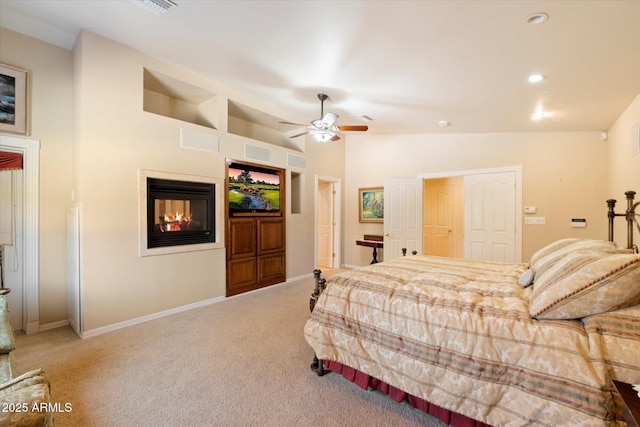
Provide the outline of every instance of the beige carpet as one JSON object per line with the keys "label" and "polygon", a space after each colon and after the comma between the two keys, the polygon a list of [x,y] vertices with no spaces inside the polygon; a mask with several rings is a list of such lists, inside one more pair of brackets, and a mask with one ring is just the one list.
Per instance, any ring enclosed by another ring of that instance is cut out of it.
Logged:
{"label": "beige carpet", "polygon": [[313,279],[306,279],[230,298],[218,303],[83,340],[67,327],[16,337],[16,360],[19,373],[39,367],[44,369],[52,384],[52,398],[63,410],[70,403],[71,411],[54,414],[57,426],[315,426],[442,426],[440,422],[404,403],[398,404],[379,392],[363,390],[334,373],[319,378],[308,369],[314,354],[303,337],[303,327],[308,315],[308,301],[314,285]]}

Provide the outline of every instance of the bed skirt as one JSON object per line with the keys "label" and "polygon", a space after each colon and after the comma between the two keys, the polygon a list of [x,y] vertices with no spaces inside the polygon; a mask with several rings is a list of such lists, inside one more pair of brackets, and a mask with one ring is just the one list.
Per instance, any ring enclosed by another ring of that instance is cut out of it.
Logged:
{"label": "bed skirt", "polygon": [[388,396],[397,402],[401,402],[407,399],[411,406],[441,420],[443,422],[454,427],[490,427],[490,425],[477,421],[465,416],[440,407],[418,397],[414,396],[360,371],[337,362],[331,361],[324,361],[324,366],[331,371],[341,375],[346,379],[354,383],[365,390],[371,389],[380,391]]}

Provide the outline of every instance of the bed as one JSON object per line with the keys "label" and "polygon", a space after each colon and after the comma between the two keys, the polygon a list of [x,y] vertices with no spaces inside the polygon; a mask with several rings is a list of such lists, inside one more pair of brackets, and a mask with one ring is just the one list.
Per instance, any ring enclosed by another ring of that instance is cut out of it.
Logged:
{"label": "bed", "polygon": [[[629,227],[627,247],[619,247],[611,241],[583,239],[561,239],[538,250],[527,264],[464,260],[414,255],[346,271],[323,280],[316,270],[316,287],[311,299],[312,313],[304,328],[305,337],[316,354],[311,368],[320,375],[328,371],[341,374],[364,389],[378,389],[397,401],[407,400],[414,406],[455,426],[556,425],[599,426],[624,425],[623,403],[612,381],[640,385],[640,257],[633,242],[633,227]],[[613,240],[613,218],[623,215],[631,225],[636,218],[633,192],[627,192],[628,207],[624,214],[614,213],[615,201],[609,201],[609,239]]]}

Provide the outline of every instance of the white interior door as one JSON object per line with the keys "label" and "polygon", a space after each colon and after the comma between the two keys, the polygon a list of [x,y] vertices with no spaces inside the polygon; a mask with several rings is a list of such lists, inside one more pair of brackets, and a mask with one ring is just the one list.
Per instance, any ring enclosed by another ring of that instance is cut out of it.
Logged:
{"label": "white interior door", "polygon": [[494,173],[478,174],[465,176],[465,245],[465,259],[504,261],[508,262],[519,261],[519,257],[516,246],[516,173],[510,171]]}
{"label": "white interior door", "polygon": [[10,320],[13,330],[19,331],[24,329],[23,320],[24,259],[23,222],[23,170],[0,171],[0,243],[3,247],[2,273],[4,280],[4,286],[11,289],[10,293],[6,295],[10,316]]}
{"label": "white interior door", "polygon": [[402,248],[406,248],[408,257],[414,250],[420,253],[422,249],[422,180],[415,178],[396,178],[384,180],[384,239],[383,260],[388,261],[402,256]]}
{"label": "white interior door", "polygon": [[314,238],[315,242],[314,253],[316,265],[331,268],[340,268],[342,264],[342,258],[341,249],[342,245],[341,220],[341,212],[342,184],[340,178],[316,175],[314,184],[315,188]]}
{"label": "white interior door", "polygon": [[324,181],[319,181],[318,186],[318,258],[317,262],[319,267],[333,268],[334,226],[334,187],[333,183]]}

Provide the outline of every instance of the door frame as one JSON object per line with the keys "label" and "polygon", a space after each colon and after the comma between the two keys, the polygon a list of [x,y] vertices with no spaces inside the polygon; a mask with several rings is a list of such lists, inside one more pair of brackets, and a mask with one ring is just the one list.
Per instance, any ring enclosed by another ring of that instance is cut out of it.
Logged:
{"label": "door frame", "polygon": [[[517,262],[522,260],[522,197],[522,165],[509,166],[492,168],[452,171],[429,173],[419,173],[418,178],[422,180],[460,176],[480,175],[484,174],[512,172],[515,173],[516,188],[515,189],[515,258]],[[466,245],[466,235],[464,244]]]}
{"label": "door frame", "polygon": [[39,202],[39,160],[40,140],[20,138],[0,133],[0,149],[21,153],[23,157],[23,255],[23,329],[26,334],[39,332]]}
{"label": "door frame", "polygon": [[331,182],[334,186],[335,195],[333,204],[334,216],[334,223],[333,250],[335,254],[332,263],[332,268],[340,268],[342,265],[342,254],[341,250],[342,246],[342,213],[341,205],[342,195],[342,180],[339,178],[316,175],[314,177],[314,268],[318,269],[318,248],[319,238],[318,234],[319,218],[318,208],[319,206],[319,182]]}

